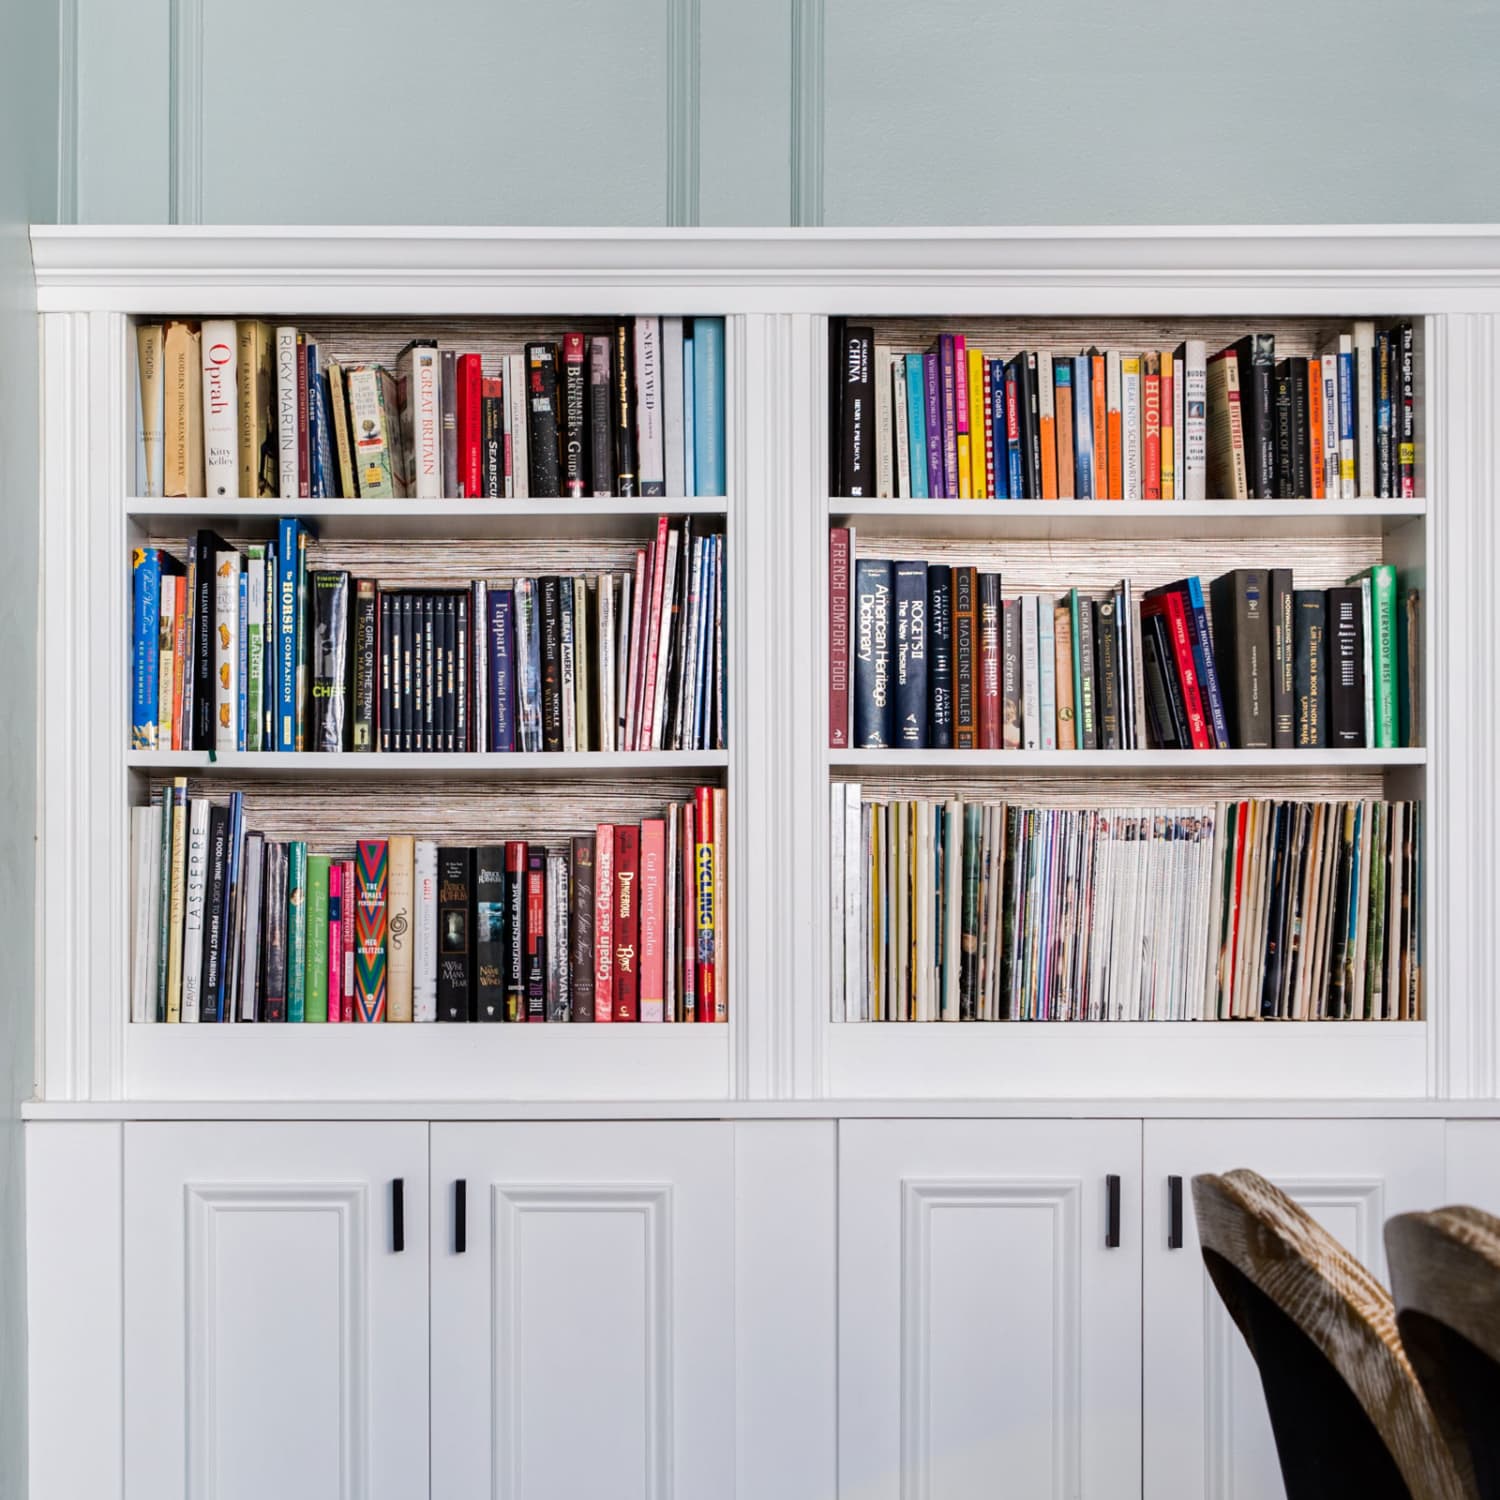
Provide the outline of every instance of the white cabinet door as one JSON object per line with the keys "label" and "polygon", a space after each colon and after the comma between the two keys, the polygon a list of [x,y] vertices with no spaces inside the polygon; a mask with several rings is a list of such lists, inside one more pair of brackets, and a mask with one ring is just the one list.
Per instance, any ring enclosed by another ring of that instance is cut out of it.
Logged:
{"label": "white cabinet door", "polygon": [[[440,1125],[432,1128],[432,1494],[450,1500],[576,1500],[587,1495],[629,1500],[730,1496],[734,1487],[734,1125],[717,1122],[565,1123]],[[464,1182],[466,1235],[459,1252],[455,1225],[456,1183]]]}
{"label": "white cabinet door", "polygon": [[1467,1204],[1481,1209],[1490,1214],[1500,1216],[1500,1120],[1469,1119],[1448,1122],[1446,1128],[1446,1183],[1444,1197],[1446,1203]]}
{"label": "white cabinet door", "polygon": [[[199,1123],[126,1124],[124,1185],[126,1500],[411,1500],[428,1495],[428,1339],[427,1126],[418,1123]],[[403,1181],[404,1249],[395,1238],[397,1179]]]}
{"label": "white cabinet door", "polygon": [[[840,1130],[839,1323],[840,1494],[847,1500],[991,1500],[996,1495],[1109,1499],[1140,1495],[1140,1126],[1126,1122],[948,1120],[846,1122]],[[1107,1178],[1119,1176],[1120,1245],[1107,1248]]]}
{"label": "white cabinet door", "polygon": [[[1444,1194],[1444,1144],[1441,1120],[1297,1120],[1148,1122],[1145,1127],[1144,1380],[1144,1489],[1153,1500],[1282,1500],[1284,1490],[1258,1372],[1240,1334],[1225,1310],[1203,1266],[1193,1213],[1190,1179],[1197,1174],[1249,1166],[1290,1193],[1384,1281],[1383,1223],[1391,1214],[1434,1206]],[[1172,1175],[1182,1179],[1182,1248],[1166,1248]]]}

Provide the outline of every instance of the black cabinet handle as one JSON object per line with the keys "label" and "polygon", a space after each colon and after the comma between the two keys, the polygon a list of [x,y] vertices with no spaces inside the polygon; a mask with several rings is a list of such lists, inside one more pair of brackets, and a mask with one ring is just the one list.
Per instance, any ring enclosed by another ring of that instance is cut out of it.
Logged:
{"label": "black cabinet handle", "polygon": [[1106,1248],[1112,1249],[1119,1248],[1121,1243],[1121,1177],[1117,1174],[1108,1174],[1106,1178],[1106,1229],[1105,1242]]}
{"label": "black cabinet handle", "polygon": [[1168,1224],[1167,1247],[1170,1251],[1183,1249],[1183,1181],[1181,1175],[1169,1175],[1167,1180],[1168,1188]]}
{"label": "black cabinet handle", "polygon": [[404,1249],[404,1179],[397,1177],[392,1182],[392,1249],[394,1253],[402,1253]]}
{"label": "black cabinet handle", "polygon": [[454,1186],[454,1254],[462,1254],[466,1252],[466,1179],[457,1179]]}

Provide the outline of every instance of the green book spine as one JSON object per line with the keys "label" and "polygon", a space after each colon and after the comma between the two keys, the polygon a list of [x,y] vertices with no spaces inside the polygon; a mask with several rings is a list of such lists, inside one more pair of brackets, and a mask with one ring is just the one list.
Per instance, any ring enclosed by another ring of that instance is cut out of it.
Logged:
{"label": "green book spine", "polygon": [[293,841],[288,844],[288,947],[287,1023],[302,1023],[306,1018],[307,932],[307,847],[305,841]]}
{"label": "green book spine", "polygon": [[1384,990],[1386,947],[1386,927],[1385,923],[1387,844],[1389,836],[1389,804],[1376,802],[1373,809],[1375,821],[1371,845],[1369,892],[1369,921],[1364,1008],[1365,1019],[1386,1019]]}
{"label": "green book spine", "polygon": [[297,532],[296,590],[295,693],[295,747],[298,752],[305,750],[307,737],[308,669],[307,636],[309,618],[308,614],[306,549],[308,534],[305,527],[299,526]]}
{"label": "green book spine", "polygon": [[[1080,749],[1085,748],[1083,725],[1085,706],[1082,665],[1078,590],[1072,587],[1069,596],[1073,682],[1074,686],[1073,695],[1075,726],[1075,746]],[[1091,693],[1087,708],[1090,726],[1092,725],[1092,697]]]}
{"label": "green book spine", "polygon": [[[245,742],[246,751],[260,751],[263,713],[265,627],[261,616],[264,611],[264,576],[266,549],[265,544],[252,544],[245,548],[247,574],[251,589],[246,648],[247,676]],[[258,608],[253,592],[257,587],[261,596]]]}
{"label": "green book spine", "polygon": [[1394,748],[1399,744],[1397,645],[1397,583],[1395,566],[1380,563],[1347,580],[1351,585],[1368,576],[1371,585],[1370,624],[1372,635],[1370,654],[1374,679],[1373,683],[1375,748]]}
{"label": "green book spine", "polygon": [[326,1023],[328,1015],[328,941],[329,869],[332,857],[325,855],[308,855],[306,863],[307,890],[305,902],[307,934],[312,935],[305,944],[306,987],[305,1018],[308,1023]]}

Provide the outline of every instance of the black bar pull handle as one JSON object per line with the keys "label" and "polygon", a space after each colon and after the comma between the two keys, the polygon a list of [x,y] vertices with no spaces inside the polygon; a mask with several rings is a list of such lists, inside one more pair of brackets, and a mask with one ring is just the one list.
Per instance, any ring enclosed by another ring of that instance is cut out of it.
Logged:
{"label": "black bar pull handle", "polygon": [[403,1253],[405,1248],[404,1217],[404,1179],[399,1177],[392,1180],[392,1198],[391,1202],[392,1222],[392,1249],[394,1253]]}
{"label": "black bar pull handle", "polygon": [[457,1179],[454,1185],[454,1253],[463,1255],[466,1251],[466,1179]]}
{"label": "black bar pull handle", "polygon": [[1180,1175],[1169,1175],[1167,1180],[1168,1188],[1168,1223],[1167,1246],[1168,1250],[1179,1250],[1183,1248],[1183,1180]]}
{"label": "black bar pull handle", "polygon": [[1119,1174],[1108,1174],[1106,1178],[1106,1227],[1105,1242],[1106,1248],[1113,1249],[1119,1248],[1121,1243],[1121,1178]]}

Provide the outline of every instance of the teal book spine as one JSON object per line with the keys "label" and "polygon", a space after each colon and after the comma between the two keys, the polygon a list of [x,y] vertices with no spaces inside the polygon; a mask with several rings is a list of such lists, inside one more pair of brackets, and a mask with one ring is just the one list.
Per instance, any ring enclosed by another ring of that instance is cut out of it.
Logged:
{"label": "teal book spine", "polygon": [[307,966],[307,846],[305,841],[293,841],[288,844],[288,945],[287,1022],[300,1024],[306,1020]]}
{"label": "teal book spine", "polygon": [[922,354],[906,354],[905,358],[907,387],[907,411],[909,435],[911,499],[929,499],[929,490],[927,465],[924,459],[927,452],[926,401],[924,382],[924,363]]}
{"label": "teal book spine", "polygon": [[725,429],[725,323],[723,317],[696,317],[694,321],[694,428],[695,450],[694,472],[696,493],[702,496],[723,496],[726,492]]}
{"label": "teal book spine", "polygon": [[1396,569],[1390,564],[1379,564],[1347,580],[1351,585],[1366,577],[1370,580],[1370,627],[1372,634],[1370,645],[1370,659],[1373,669],[1373,706],[1374,748],[1396,748],[1399,742],[1398,708],[1397,591]]}

